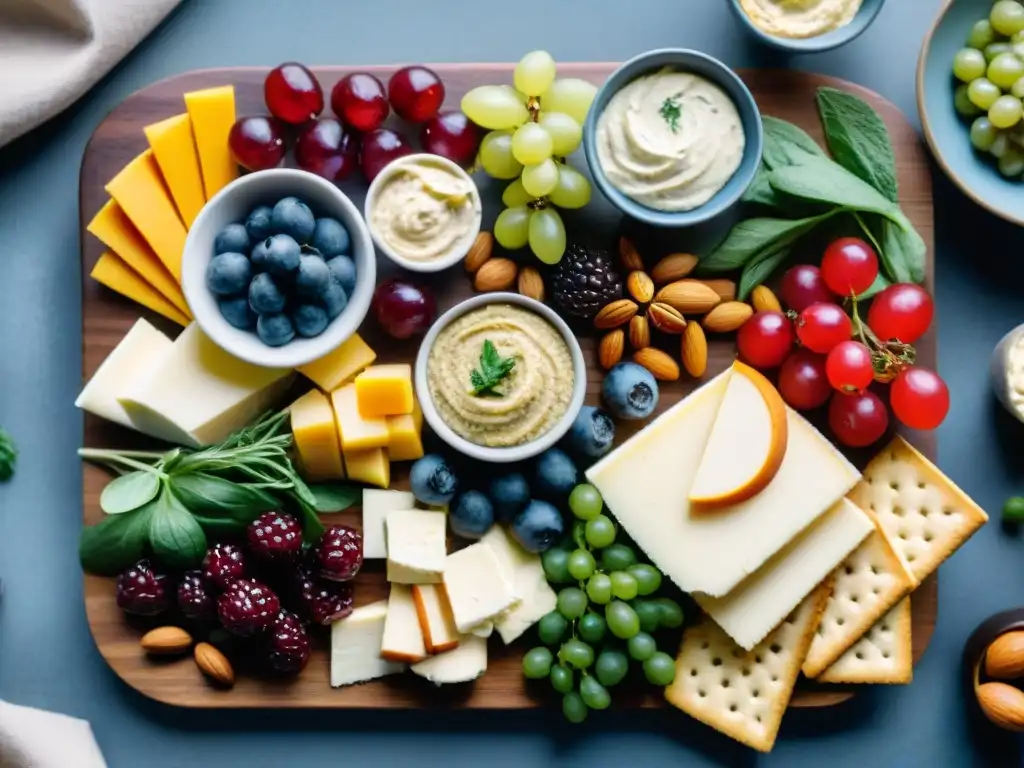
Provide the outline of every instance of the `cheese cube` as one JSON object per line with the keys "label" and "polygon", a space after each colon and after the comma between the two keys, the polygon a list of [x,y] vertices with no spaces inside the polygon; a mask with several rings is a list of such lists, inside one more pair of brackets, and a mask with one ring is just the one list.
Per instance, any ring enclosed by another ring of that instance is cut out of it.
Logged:
{"label": "cheese cube", "polygon": [[293,403],[289,408],[291,425],[296,451],[307,478],[314,481],[320,481],[341,479],[345,476],[337,430],[333,410],[326,395],[317,390],[311,390]]}
{"label": "cheese cube", "polygon": [[494,619],[494,625],[503,640],[507,645],[519,637],[545,615],[555,609],[557,597],[546,578],[540,557],[523,549],[511,537],[503,526],[494,525],[480,541],[493,550],[512,585],[518,604]]}
{"label": "cheese cube", "polygon": [[386,490],[364,489],[362,495],[362,530],[364,559],[383,559],[387,557],[385,521],[388,512],[414,509],[416,499],[412,493],[402,491]]}
{"label": "cheese cube", "polygon": [[510,578],[506,573],[492,547],[480,541],[448,556],[444,564],[443,581],[458,631],[462,633],[469,632],[479,625],[491,620],[515,605],[517,600]]}
{"label": "cheese cube", "polygon": [[333,392],[331,396],[343,450],[348,451],[375,448],[386,448],[388,444],[389,434],[386,420],[382,417],[366,418],[361,415],[358,408],[356,388],[355,384],[348,384]]}
{"label": "cheese cube", "polygon": [[410,671],[438,685],[462,683],[477,679],[487,671],[487,639],[469,635],[459,642],[458,647],[444,653],[430,657],[410,667]]}
{"label": "cheese cube", "polygon": [[338,687],[366,681],[403,671],[406,665],[384,659],[380,656],[387,611],[387,600],[356,608],[348,617],[333,623],[331,631],[331,687]]}
{"label": "cheese cube", "polygon": [[421,585],[412,585],[411,590],[422,634],[427,651],[432,654],[445,652],[454,648],[459,644],[459,634],[455,625],[450,606],[443,584],[423,584]]}
{"label": "cheese cube", "polygon": [[331,392],[347,382],[375,360],[377,355],[358,334],[354,334],[333,351],[319,359],[301,366],[297,370],[324,391]]}
{"label": "cheese cube", "polygon": [[181,114],[148,126],[143,129],[179,213],[187,228],[191,227],[196,217],[206,202],[198,157],[194,140],[191,120],[188,114]]}
{"label": "cheese cube", "polygon": [[387,581],[410,584],[439,583],[446,566],[446,517],[445,513],[422,510],[401,510],[388,513],[386,520],[387,554]]}
{"label": "cheese cube", "polygon": [[231,154],[229,144],[229,135],[235,120],[235,96],[233,86],[223,86],[184,94],[184,99],[191,123],[203,179],[204,193],[208,200],[238,176],[238,167]]}
{"label": "cheese cube", "polygon": [[173,304],[132,269],[119,257],[111,251],[106,251],[101,255],[90,274],[94,280],[133,301],[183,326],[187,325],[192,321]]}
{"label": "cheese cube", "polygon": [[369,367],[355,378],[358,408],[361,415],[366,418],[406,414],[412,414],[414,400],[412,382],[411,366],[407,364],[390,364]]}
{"label": "cheese cube", "polygon": [[347,471],[348,478],[352,480],[386,488],[390,485],[390,463],[385,449],[381,448],[358,450],[343,450],[343,456]]}
{"label": "cheese cube", "polygon": [[402,461],[415,460],[424,456],[424,452],[420,429],[413,414],[404,414],[393,416],[387,416],[386,420],[389,433],[388,454],[390,461]]}
{"label": "cheese cube", "polygon": [[408,585],[393,582],[390,592],[381,648],[381,657],[392,661],[415,662],[423,660],[428,655],[412,594],[412,588]]}

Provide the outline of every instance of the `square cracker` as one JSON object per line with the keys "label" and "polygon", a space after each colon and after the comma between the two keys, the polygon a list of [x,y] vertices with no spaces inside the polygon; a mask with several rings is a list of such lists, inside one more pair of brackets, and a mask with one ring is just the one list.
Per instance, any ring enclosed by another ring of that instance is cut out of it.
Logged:
{"label": "square cracker", "polygon": [[849,494],[851,500],[876,518],[915,580],[915,587],[928,576],[989,519],[986,513],[934,465],[898,435],[866,467],[863,478]]}
{"label": "square cracker", "polygon": [[672,705],[739,742],[763,752],[771,751],[803,661],[831,589],[831,576],[818,587],[772,632],[750,651],[745,651],[706,615],[700,623],[686,630],[677,659],[675,680],[665,691],[665,697]]}
{"label": "square cracker", "polygon": [[913,578],[903,565],[890,542],[880,529],[875,529],[861,545],[850,554],[836,570],[833,589],[803,666],[803,672],[807,677],[815,678],[831,665],[914,587]]}
{"label": "square cracker", "polygon": [[842,683],[905,684],[911,682],[913,669],[911,624],[911,596],[902,599],[859,640],[836,661],[816,678],[819,682],[832,683]]}

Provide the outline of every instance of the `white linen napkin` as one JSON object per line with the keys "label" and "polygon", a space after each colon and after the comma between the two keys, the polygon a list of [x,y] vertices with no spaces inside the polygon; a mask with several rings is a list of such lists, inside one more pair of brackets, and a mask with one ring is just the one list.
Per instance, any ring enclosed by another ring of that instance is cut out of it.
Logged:
{"label": "white linen napkin", "polygon": [[84,720],[0,701],[0,768],[106,768],[106,763],[96,743],[89,723]]}
{"label": "white linen napkin", "polygon": [[76,100],[101,78],[178,4],[181,0],[0,0],[0,146],[54,116]]}

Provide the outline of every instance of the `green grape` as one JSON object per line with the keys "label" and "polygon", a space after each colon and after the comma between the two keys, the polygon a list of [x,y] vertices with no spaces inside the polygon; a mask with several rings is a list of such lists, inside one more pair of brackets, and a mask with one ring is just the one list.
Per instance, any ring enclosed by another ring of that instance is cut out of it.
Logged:
{"label": "green grape", "polygon": [[605,613],[608,628],[614,636],[620,639],[629,639],[640,631],[639,619],[631,606],[624,602],[616,600],[606,606]]}
{"label": "green grape", "polygon": [[545,551],[541,556],[541,560],[545,575],[548,581],[555,584],[571,582],[571,578],[568,572],[568,565],[569,553],[564,549],[560,547],[554,547]]}
{"label": "green grape", "polygon": [[481,143],[478,155],[480,163],[486,173],[497,179],[513,179],[519,176],[523,169],[522,164],[516,160],[512,153],[512,131],[502,130],[504,131],[493,131],[485,135]]}
{"label": "green grape", "polygon": [[528,165],[523,169],[522,178],[523,187],[528,193],[537,197],[542,197],[553,191],[559,180],[558,164],[550,157],[535,165]]}
{"label": "green grape", "polygon": [[514,134],[512,141],[512,150],[514,158],[524,165],[534,165],[549,159],[552,155],[553,140],[548,131],[537,123],[527,122],[518,128]]}
{"label": "green grape", "polygon": [[584,676],[580,683],[580,693],[581,697],[588,708],[596,710],[603,710],[608,708],[611,702],[611,698],[607,689],[593,676]]}
{"label": "green grape", "polygon": [[980,151],[985,152],[989,150],[999,134],[986,115],[976,118],[972,124],[970,130],[970,140],[973,147]]}
{"label": "green grape", "polygon": [[1010,36],[1024,29],[1024,6],[1014,0],[999,0],[992,7],[989,18],[992,28],[1001,35]]}
{"label": "green grape", "polygon": [[541,262],[550,265],[558,264],[564,254],[566,245],[566,234],[563,222],[557,211],[549,207],[535,212],[530,219],[529,232],[529,244],[533,252]]}
{"label": "green grape", "polygon": [[570,668],[560,665],[555,665],[551,667],[550,678],[552,688],[557,692],[565,694],[573,690],[574,686],[574,674]]}
{"label": "green grape", "polygon": [[1010,92],[1013,96],[1017,98],[1024,99],[1024,77],[1020,77],[1011,87]]}
{"label": "green grape", "polygon": [[643,632],[650,633],[657,631],[661,623],[661,609],[656,601],[638,599],[631,602],[632,607],[637,616],[640,623],[640,627]]}
{"label": "green grape", "polygon": [[525,247],[528,241],[530,221],[534,212],[529,208],[520,206],[505,209],[499,214],[494,224],[493,233],[498,243],[508,250],[515,250]]}
{"label": "green grape", "polygon": [[546,645],[555,645],[560,644],[569,625],[568,621],[562,614],[555,610],[543,616],[539,621],[537,626],[538,638]]}
{"label": "green grape", "polygon": [[637,558],[635,553],[628,545],[620,543],[616,543],[608,546],[601,551],[601,563],[602,567],[606,572],[626,570],[637,562]]}
{"label": "green grape", "polygon": [[575,638],[571,638],[563,643],[558,653],[559,660],[576,668],[581,670],[590,667],[594,661],[594,652],[592,647],[581,640]]}
{"label": "green grape", "polygon": [[551,55],[545,51],[537,50],[526,54],[514,68],[513,80],[515,88],[528,96],[539,96],[551,86],[556,76],[556,64]]}
{"label": "green grape", "polygon": [[1010,128],[1019,123],[1024,112],[1024,108],[1020,99],[1010,95],[1005,95],[998,98],[988,111],[988,117],[993,126],[998,129],[1005,129]]}
{"label": "green grape", "polygon": [[1014,53],[1002,53],[989,63],[985,76],[996,85],[1002,89],[1009,89],[1024,73],[1024,63]]}
{"label": "green grape", "polygon": [[605,619],[600,615],[596,613],[587,613],[578,621],[577,630],[581,639],[588,643],[593,644],[599,643],[605,636],[607,628]]}
{"label": "green grape", "polygon": [[657,568],[652,565],[646,564],[636,564],[627,569],[628,573],[633,576],[637,583],[638,594],[644,596],[652,594],[658,590],[661,584],[662,578],[662,574]]}
{"label": "green grape", "polygon": [[594,675],[602,685],[610,687],[617,685],[625,678],[628,672],[629,662],[625,654],[620,651],[611,649],[605,649],[598,655],[594,667]]}
{"label": "green grape", "polygon": [[971,82],[968,87],[968,97],[973,104],[983,110],[988,110],[995,102],[1001,94],[1000,89],[990,81],[985,78],[980,78]]}
{"label": "green grape", "polygon": [[562,708],[563,714],[570,723],[577,724],[582,723],[586,718],[589,711],[580,694],[574,691],[570,691],[563,696]]}
{"label": "green grape", "polygon": [[1013,43],[1011,47],[1011,51],[1018,59],[1024,57],[1024,43],[1017,42],[1019,43]]}
{"label": "green grape", "polygon": [[564,157],[575,151],[580,145],[582,141],[582,126],[574,119],[565,113],[545,110],[540,115],[538,119],[539,124],[545,128],[551,136],[553,141],[553,152],[555,156]]}
{"label": "green grape", "polygon": [[999,55],[1003,53],[1012,52],[1012,44],[1005,42],[994,42],[985,47],[984,52],[985,59],[990,62]]}
{"label": "green grape", "polygon": [[622,600],[632,600],[638,595],[638,587],[636,579],[626,571],[615,571],[609,574],[612,584],[612,591],[615,598]]}
{"label": "green grape", "polygon": [[676,628],[682,625],[684,620],[684,616],[681,608],[677,602],[668,598],[659,598],[654,601],[658,606],[660,615],[660,624],[665,627],[672,628]]}
{"label": "green grape", "polygon": [[1024,30],[1014,33],[1010,38],[1011,44],[1015,44],[1024,42]]}
{"label": "green grape", "polygon": [[990,155],[998,159],[1003,157],[1011,149],[1009,139],[1006,133],[999,132],[995,139],[990,146],[988,151]]}
{"label": "green grape", "polygon": [[551,670],[553,660],[553,656],[550,650],[544,646],[539,646],[532,649],[525,654],[523,658],[523,668],[524,676],[529,679],[541,679],[548,676]]}
{"label": "green grape", "polygon": [[647,681],[653,685],[662,687],[670,685],[674,680],[676,671],[674,660],[668,654],[659,651],[643,662],[642,666]]}
{"label": "green grape", "polygon": [[986,71],[986,61],[983,51],[972,48],[963,48],[954,56],[952,70],[955,77],[964,82],[969,82],[985,75]]}
{"label": "green grape", "polygon": [[590,201],[592,192],[590,183],[584,175],[565,164],[558,164],[559,178],[555,189],[548,195],[548,199],[556,206],[566,209],[577,209],[586,206]]}
{"label": "green grape", "polygon": [[490,130],[506,130],[515,128],[527,122],[529,115],[525,105],[508,89],[501,86],[488,85],[475,88],[466,93],[461,102],[461,108],[467,117],[482,128]]}
{"label": "green grape", "polygon": [[501,198],[502,202],[507,208],[522,207],[535,199],[524,190],[521,180],[517,178],[510,183],[504,190]]}
{"label": "green grape", "polygon": [[571,576],[578,581],[582,581],[588,579],[594,572],[596,567],[596,563],[592,554],[587,549],[577,549],[569,555],[568,570]]}
{"label": "green grape", "polygon": [[995,34],[990,22],[988,19],[981,19],[975,23],[972,27],[966,43],[968,47],[979,49],[983,49],[988,45],[995,41]]}
{"label": "green grape", "polygon": [[541,104],[542,110],[565,113],[571,117],[580,125],[584,123],[589,109],[597,92],[597,87],[586,81],[576,78],[556,79],[541,97]]}
{"label": "green grape", "polygon": [[969,98],[968,91],[969,86],[965,84],[961,84],[954,90],[954,108],[961,116],[969,118],[974,117],[981,113],[981,110],[972,103]]}
{"label": "green grape", "polygon": [[607,574],[601,573],[595,573],[588,581],[586,588],[587,594],[591,601],[597,604],[606,604],[610,602],[612,598],[612,584],[611,579]]}
{"label": "green grape", "polygon": [[559,611],[565,618],[570,620],[577,619],[583,615],[586,610],[588,602],[586,594],[578,588],[574,587],[563,588],[558,594],[557,599],[557,607]]}
{"label": "green grape", "polygon": [[627,649],[630,657],[638,661],[642,662],[652,657],[657,650],[656,642],[652,635],[642,631],[627,641]]}
{"label": "green grape", "polygon": [[602,514],[586,522],[586,540],[593,547],[600,549],[608,546],[615,542],[616,532],[615,526],[611,519]]}
{"label": "green grape", "polygon": [[501,87],[509,91],[516,99],[520,103],[526,105],[528,101],[528,97],[523,93],[511,85],[507,84],[503,84]]}
{"label": "green grape", "polygon": [[587,483],[576,485],[570,494],[568,503],[572,513],[577,519],[587,521],[599,516],[603,508],[603,501],[600,493],[595,486]]}
{"label": "green grape", "polygon": [[1011,148],[998,160],[998,168],[1001,174],[1008,177],[1020,178],[1024,172],[1024,155],[1018,150]]}

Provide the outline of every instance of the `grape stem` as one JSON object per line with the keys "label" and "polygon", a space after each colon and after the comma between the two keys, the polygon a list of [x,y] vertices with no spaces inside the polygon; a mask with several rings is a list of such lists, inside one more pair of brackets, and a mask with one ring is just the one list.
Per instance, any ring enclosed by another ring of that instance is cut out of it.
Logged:
{"label": "grape stem", "polygon": [[916,357],[916,350],[912,345],[904,343],[896,339],[882,341],[860,317],[858,309],[859,304],[856,296],[850,296],[851,311],[854,328],[861,341],[870,351],[876,381],[886,383],[893,380],[903,368],[914,365]]}
{"label": "grape stem", "polygon": [[531,96],[527,99],[526,107],[530,116],[530,122],[538,122],[541,109],[540,100],[538,96]]}

